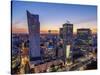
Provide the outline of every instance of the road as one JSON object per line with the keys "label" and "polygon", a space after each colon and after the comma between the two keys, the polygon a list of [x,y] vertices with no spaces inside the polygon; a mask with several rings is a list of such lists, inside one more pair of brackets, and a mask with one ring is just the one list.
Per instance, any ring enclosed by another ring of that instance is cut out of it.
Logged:
{"label": "road", "polygon": [[79,60],[78,58],[79,62],[69,67],[71,68],[67,69],[69,71],[73,71],[78,70],[76,71],[80,70],[84,70],[84,68],[85,68],[87,64],[89,64],[94,60],[96,60],[96,58],[93,53],[89,54],[85,57],[83,58],[79,58]]}

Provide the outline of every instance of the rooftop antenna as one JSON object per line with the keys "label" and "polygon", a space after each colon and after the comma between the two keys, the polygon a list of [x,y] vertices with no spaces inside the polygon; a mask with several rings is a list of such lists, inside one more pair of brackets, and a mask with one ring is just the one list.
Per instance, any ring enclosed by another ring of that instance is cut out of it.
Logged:
{"label": "rooftop antenna", "polygon": [[67,20],[66,23],[70,24],[70,21]]}

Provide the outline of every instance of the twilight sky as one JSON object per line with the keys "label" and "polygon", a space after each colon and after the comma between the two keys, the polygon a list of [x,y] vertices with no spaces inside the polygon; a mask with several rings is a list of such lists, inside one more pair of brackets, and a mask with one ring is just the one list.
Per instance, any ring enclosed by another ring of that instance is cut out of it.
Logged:
{"label": "twilight sky", "polygon": [[25,33],[27,32],[28,34],[28,30],[27,19],[26,10],[27,10],[33,14],[38,14],[39,16],[40,24],[40,28],[41,32],[47,32],[47,30],[51,30],[58,31],[61,26],[62,28],[62,24],[63,24],[67,22],[67,20],[74,24],[74,32],[76,32],[76,29],[79,28],[91,28],[92,31],[95,32],[97,31],[97,7],[95,6],[85,5],[81,5],[65,4],[49,3],[45,3],[33,2],[17,1],[13,1],[12,6],[12,32],[17,33],[15,32],[20,33]]}

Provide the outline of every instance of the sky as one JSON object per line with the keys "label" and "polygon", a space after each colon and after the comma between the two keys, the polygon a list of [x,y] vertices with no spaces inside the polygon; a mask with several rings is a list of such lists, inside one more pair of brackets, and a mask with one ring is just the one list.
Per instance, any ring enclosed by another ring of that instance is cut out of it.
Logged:
{"label": "sky", "polygon": [[93,33],[97,32],[97,8],[96,6],[86,5],[80,5],[66,4],[50,3],[33,2],[17,1],[13,1],[12,4],[12,32],[15,33],[28,33],[28,29],[27,18],[26,11],[27,9],[30,13],[34,14],[38,14],[39,15],[40,27],[41,32],[45,33],[46,32],[49,30],[53,30],[54,32],[58,32],[60,27],[62,27],[62,25],[68,21],[70,21],[70,23],[74,24],[74,32],[76,32],[78,28],[89,28],[91,29]]}

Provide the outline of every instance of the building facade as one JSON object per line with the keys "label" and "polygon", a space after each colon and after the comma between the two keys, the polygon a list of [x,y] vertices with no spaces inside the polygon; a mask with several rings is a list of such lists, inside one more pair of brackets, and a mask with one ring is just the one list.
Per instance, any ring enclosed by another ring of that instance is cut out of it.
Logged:
{"label": "building facade", "polygon": [[31,14],[28,10],[27,13],[27,18],[28,24],[29,38],[29,53],[30,63],[34,64],[38,64],[41,60],[40,49],[40,28],[39,15],[33,14]]}
{"label": "building facade", "polygon": [[77,38],[75,42],[75,48],[79,50],[87,53],[87,51],[89,51],[91,49],[93,41],[92,43],[92,34],[90,29],[86,28],[79,28],[81,29],[77,29]]}
{"label": "building facade", "polygon": [[73,40],[73,24],[68,23],[64,23],[66,24],[63,24],[63,36],[64,42],[65,40],[67,44],[71,44]]}
{"label": "building facade", "polygon": [[[73,24],[72,24],[68,22],[68,23],[63,24],[63,33],[62,31],[63,35],[63,39],[64,43],[63,41],[64,45],[63,43],[64,55],[64,62],[67,63],[69,62],[70,64],[72,53],[71,55],[73,43]],[[68,60],[68,61],[67,62],[67,60]]]}

